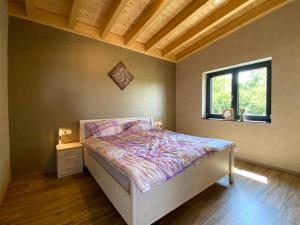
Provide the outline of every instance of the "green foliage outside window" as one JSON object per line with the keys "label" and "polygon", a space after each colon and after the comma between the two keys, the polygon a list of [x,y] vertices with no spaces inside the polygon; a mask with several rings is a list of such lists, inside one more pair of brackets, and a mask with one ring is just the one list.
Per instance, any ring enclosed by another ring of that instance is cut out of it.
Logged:
{"label": "green foliage outside window", "polygon": [[245,114],[248,115],[262,115],[262,116],[266,115],[266,98],[267,76],[267,72],[266,68],[260,68],[262,69],[257,69],[249,71],[241,72],[239,74],[239,107],[246,109]]}
{"label": "green foliage outside window", "polygon": [[223,110],[229,108],[231,108],[231,104],[232,80],[232,76],[233,75],[229,74],[227,75],[217,76],[213,78],[212,79],[212,87],[211,112],[214,114],[223,114]]}

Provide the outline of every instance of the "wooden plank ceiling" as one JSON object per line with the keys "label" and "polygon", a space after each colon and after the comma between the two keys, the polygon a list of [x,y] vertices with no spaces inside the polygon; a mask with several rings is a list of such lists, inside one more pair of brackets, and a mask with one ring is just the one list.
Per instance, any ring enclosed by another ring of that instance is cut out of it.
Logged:
{"label": "wooden plank ceiling", "polygon": [[9,15],[29,20],[72,32],[94,39],[106,42],[159,58],[174,62],[178,62],[200,49],[208,45],[274,10],[294,0],[9,0]]}

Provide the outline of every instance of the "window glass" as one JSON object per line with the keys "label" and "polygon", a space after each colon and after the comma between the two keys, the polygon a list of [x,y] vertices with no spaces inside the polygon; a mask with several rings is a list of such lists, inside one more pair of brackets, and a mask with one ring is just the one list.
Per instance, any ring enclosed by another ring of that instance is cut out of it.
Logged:
{"label": "window glass", "polygon": [[227,75],[222,75],[213,77],[211,80],[211,113],[214,114],[222,114],[224,109],[232,108],[231,107],[232,79],[232,75],[230,74],[225,74]]}
{"label": "window glass", "polygon": [[266,105],[267,83],[267,68],[259,68],[251,70],[242,71],[238,73],[238,85],[239,107],[239,113],[241,108],[245,109],[245,115],[251,115],[266,116]]}

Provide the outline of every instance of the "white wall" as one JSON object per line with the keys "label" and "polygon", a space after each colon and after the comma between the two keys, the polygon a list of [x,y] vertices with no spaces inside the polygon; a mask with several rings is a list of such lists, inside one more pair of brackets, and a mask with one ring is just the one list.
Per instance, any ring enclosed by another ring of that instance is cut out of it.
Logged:
{"label": "white wall", "polygon": [[[226,139],[235,141],[238,145],[239,149],[237,156],[249,160],[294,171],[300,172],[300,124],[299,120],[300,106],[300,13],[300,0],[294,2],[247,26],[210,46],[199,51],[183,61],[177,64],[176,101],[176,121],[177,131],[202,136]],[[201,119],[202,73],[208,71],[259,59],[273,56],[272,93],[272,123],[268,124],[216,121]]]}
{"label": "white wall", "polygon": [[8,126],[8,115],[7,80],[7,48],[8,26],[7,3],[7,1],[0,1],[0,138],[0,197],[0,204],[2,199],[2,198],[10,179],[10,162]]}

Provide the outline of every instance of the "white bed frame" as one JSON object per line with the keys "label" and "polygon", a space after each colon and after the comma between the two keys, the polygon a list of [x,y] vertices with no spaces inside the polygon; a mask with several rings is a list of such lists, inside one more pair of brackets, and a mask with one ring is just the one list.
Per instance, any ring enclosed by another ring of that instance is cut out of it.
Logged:
{"label": "white bed frame", "polygon": [[[96,160],[84,149],[84,163],[98,184],[124,219],[130,225],[149,225],[192,198],[210,186],[223,177],[229,175],[229,182],[231,185],[234,181],[233,169],[234,167],[234,150],[229,150],[223,151],[201,161],[197,164],[188,168],[183,172],[174,177],[165,183],[155,187],[148,191],[143,193],[138,190],[132,181],[129,194]],[[85,126],[85,122],[99,121],[108,119],[98,119],[96,120],[80,120],[80,141],[83,142],[88,135]],[[140,118],[129,118],[113,119],[118,121],[123,125],[129,121],[138,120],[148,121],[153,124],[153,119],[150,117],[142,117]]]}

